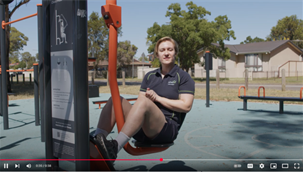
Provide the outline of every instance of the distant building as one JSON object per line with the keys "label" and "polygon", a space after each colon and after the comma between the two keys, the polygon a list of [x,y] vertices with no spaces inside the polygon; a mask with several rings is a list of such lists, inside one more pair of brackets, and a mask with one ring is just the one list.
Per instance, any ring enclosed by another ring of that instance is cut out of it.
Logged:
{"label": "distant building", "polygon": [[[215,76],[216,69],[218,69],[222,72],[225,72],[226,77],[231,78],[239,78],[244,77],[244,73],[245,69],[249,70],[251,74],[257,72],[259,77],[268,77],[268,74],[275,75],[275,77],[280,76],[281,70],[284,69],[289,76],[294,76],[298,74],[303,72],[303,50],[294,44],[289,40],[283,40],[281,41],[260,42],[254,43],[232,45],[226,44],[224,45],[230,49],[231,58],[227,60],[219,57],[218,59],[213,58],[213,69],[210,75]],[[203,73],[204,68],[199,64],[195,64],[195,77],[201,77]],[[206,51],[202,48],[197,51],[199,57],[201,61],[205,61],[203,57]],[[212,43],[216,46],[219,46],[219,44]]]}
{"label": "distant building", "polygon": [[[134,59],[134,61],[130,63],[131,64],[125,66],[125,69],[124,67],[126,77],[132,77],[132,70],[134,70],[134,78],[135,77],[139,76],[137,74],[138,66],[142,66],[151,67],[151,63],[149,62],[142,62],[136,59]],[[107,71],[108,67],[108,61],[106,60],[102,60],[104,61],[99,60],[98,65],[97,63],[98,70],[103,71]],[[93,63],[89,63],[89,65],[88,63],[89,69],[93,69],[94,66]],[[133,68],[134,66],[134,69]]]}

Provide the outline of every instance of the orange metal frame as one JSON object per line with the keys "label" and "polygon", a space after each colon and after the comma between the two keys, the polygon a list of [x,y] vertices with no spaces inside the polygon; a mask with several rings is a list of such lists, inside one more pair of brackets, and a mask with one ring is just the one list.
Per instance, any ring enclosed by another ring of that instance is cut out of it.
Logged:
{"label": "orange metal frame", "polygon": [[246,90],[245,86],[240,86],[238,90],[238,96],[240,96],[241,87],[242,88],[244,88],[244,96],[246,96]]}
{"label": "orange metal frame", "polygon": [[[109,55],[108,53],[109,59],[108,71],[109,73],[109,83],[112,97],[113,101],[114,109],[116,116],[116,120],[119,133],[120,132],[124,124],[124,120],[122,108],[116,75],[117,69],[117,30],[121,25],[121,7],[116,5],[116,0],[106,0],[106,5],[102,6],[101,9],[102,14],[109,29]],[[132,147],[128,142],[124,147],[125,151],[132,155],[142,155],[152,153],[154,153],[166,150],[168,148],[160,148],[156,147],[150,148],[145,148],[139,147],[141,148],[136,148]]]}
{"label": "orange metal frame", "polygon": [[[260,97],[260,89],[263,88],[263,97],[265,97],[265,88],[262,86],[261,85],[258,89],[258,97]],[[241,88],[244,88],[244,96],[246,96],[246,90],[245,86],[240,86],[238,90],[238,95],[240,98],[240,92]],[[301,87],[300,92],[300,99],[302,99],[302,95],[303,87]]]}
{"label": "orange metal frame", "polygon": [[[6,72],[21,72],[30,71],[34,71],[34,69],[29,69],[27,70],[6,70]],[[0,69],[0,75],[2,72],[0,67]]]}
{"label": "orange metal frame", "polygon": [[265,97],[265,88],[262,86],[261,85],[258,89],[258,97],[260,97],[260,89],[263,88],[263,97]]}

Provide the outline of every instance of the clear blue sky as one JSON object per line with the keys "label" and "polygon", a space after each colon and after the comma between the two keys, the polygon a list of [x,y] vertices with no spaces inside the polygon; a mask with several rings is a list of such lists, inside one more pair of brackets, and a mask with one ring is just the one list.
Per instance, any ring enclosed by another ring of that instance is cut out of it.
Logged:
{"label": "clear blue sky", "polygon": [[[278,20],[291,15],[297,15],[298,19],[302,19],[303,13],[303,0],[192,0],[197,5],[206,8],[206,10],[211,12],[211,15],[206,17],[210,21],[214,21],[214,18],[220,15],[227,15],[228,19],[231,20],[232,28],[235,32],[236,40],[225,41],[226,44],[238,44],[246,39],[247,36],[264,38],[269,35],[271,28],[277,24]],[[136,57],[140,57],[143,52],[147,55],[148,54],[147,50],[148,46],[146,45],[147,29],[152,26],[154,22],[156,22],[161,25],[171,21],[165,16],[168,6],[172,3],[179,3],[182,10],[187,10],[185,4],[190,0],[117,0],[117,5],[122,6],[122,26],[123,36],[117,39],[120,41],[130,40],[132,44],[138,47]],[[25,35],[30,39],[22,52],[29,51],[33,56],[38,52],[37,41],[37,18],[34,17],[11,25],[16,28]],[[36,13],[37,9],[36,5],[43,2],[40,0],[31,0],[28,4],[21,7],[13,14],[12,19],[13,20],[32,14]],[[105,0],[88,0],[88,17],[93,11],[101,14],[101,6],[105,4]],[[14,7],[14,1],[10,6]]]}

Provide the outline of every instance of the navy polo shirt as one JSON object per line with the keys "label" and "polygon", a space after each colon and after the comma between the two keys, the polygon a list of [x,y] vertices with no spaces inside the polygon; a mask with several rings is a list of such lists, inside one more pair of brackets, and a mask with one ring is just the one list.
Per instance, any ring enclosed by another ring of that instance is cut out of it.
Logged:
{"label": "navy polo shirt", "polygon": [[[179,94],[193,94],[194,96],[195,88],[195,84],[193,80],[188,73],[179,68],[175,63],[175,65],[168,74],[165,75],[163,79],[162,80],[161,72],[161,68],[148,72],[145,76],[142,82],[141,86],[140,91],[146,92],[147,88],[151,88],[150,89],[155,91],[159,96],[164,97],[170,99],[179,99]],[[158,102],[155,102],[155,103],[167,118],[174,120],[179,124],[181,125],[185,116],[185,113],[176,112],[172,109],[168,109]]]}

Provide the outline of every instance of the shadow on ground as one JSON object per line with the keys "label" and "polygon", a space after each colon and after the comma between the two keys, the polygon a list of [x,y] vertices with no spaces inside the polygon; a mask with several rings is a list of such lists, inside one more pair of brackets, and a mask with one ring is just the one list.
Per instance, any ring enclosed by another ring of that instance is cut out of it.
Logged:
{"label": "shadow on ground", "polygon": [[19,145],[20,145],[20,143],[30,139],[33,139],[31,138],[27,137],[29,138],[25,138],[10,144],[6,146],[0,148],[0,151],[8,149],[11,149]]}
{"label": "shadow on ground", "polygon": [[[269,113],[265,115],[269,116],[273,116],[275,117],[287,114],[290,115],[299,115],[303,116],[303,112],[301,111],[302,112],[294,111],[283,111],[282,115],[281,113],[280,115],[278,108],[276,111],[262,110],[257,110],[247,109],[246,111],[254,112],[259,113],[259,112],[264,113]],[[242,109],[240,108],[236,110],[242,110],[243,112],[243,107]]]}
{"label": "shadow on ground", "polygon": [[250,116],[250,118],[245,120],[235,120],[232,122],[240,125],[233,127],[233,131],[229,134],[235,139],[242,140],[248,137],[242,137],[246,134],[253,135],[252,139],[255,140],[254,144],[261,148],[267,148],[273,146],[278,146],[277,149],[280,147],[288,147],[297,148],[302,147],[303,143],[303,121],[301,117],[302,113],[293,113],[285,114],[273,113],[269,111],[261,111],[264,113],[256,113],[256,111],[251,111],[245,116]]}

